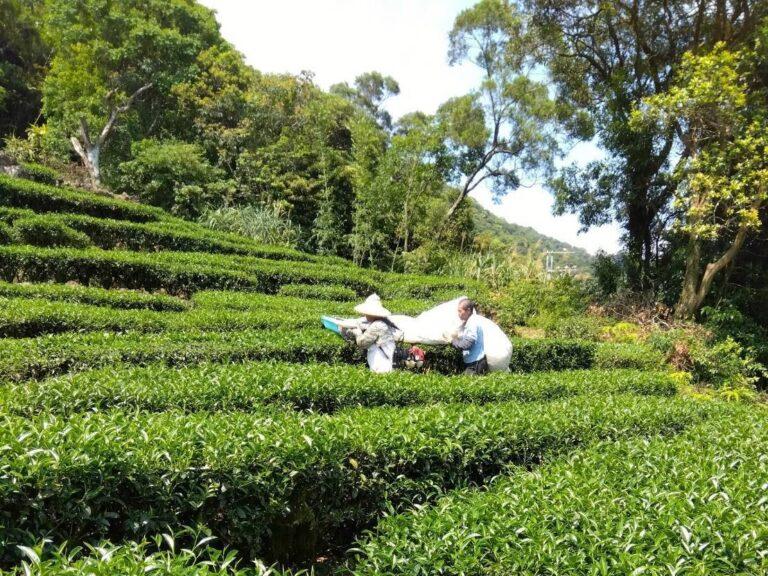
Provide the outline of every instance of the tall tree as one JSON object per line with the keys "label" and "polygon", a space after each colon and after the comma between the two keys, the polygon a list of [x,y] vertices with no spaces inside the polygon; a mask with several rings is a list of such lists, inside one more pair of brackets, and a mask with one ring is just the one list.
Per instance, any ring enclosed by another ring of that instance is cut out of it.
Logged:
{"label": "tall tree", "polygon": [[450,163],[444,143],[444,139],[433,117],[420,114],[412,114],[401,119],[394,134],[385,146],[384,134],[376,130],[370,120],[361,122],[355,131],[356,173],[356,198],[353,233],[351,239],[356,261],[361,264],[369,264],[392,269],[401,267],[403,255],[415,249],[426,240],[434,238],[435,228],[425,237],[421,232],[435,198],[441,196]]}
{"label": "tall tree", "polygon": [[[761,226],[760,210],[768,201],[768,96],[763,90],[751,94],[749,76],[755,73],[753,59],[744,52],[730,52],[723,43],[717,43],[712,51],[696,55],[689,53],[684,56],[674,85],[665,93],[645,99],[642,107],[635,111],[632,124],[641,125],[649,123],[678,126],[683,137],[685,162],[681,164],[680,185],[677,190],[677,200],[683,212],[680,228],[688,236],[688,250],[681,294],[676,309],[677,317],[688,318],[693,316],[703,304],[716,277],[734,262],[749,235]],[[706,243],[729,238],[727,249],[708,263],[704,264]]]}
{"label": "tall tree", "polygon": [[385,76],[378,72],[374,71],[360,74],[354,81],[354,86],[349,86],[346,82],[332,85],[329,91],[350,101],[374,119],[382,129],[389,131],[392,129],[392,117],[383,107],[383,103],[390,98],[400,93],[400,87],[396,80],[390,76]]}
{"label": "tall tree", "polygon": [[111,0],[50,0],[46,5],[45,36],[55,53],[43,87],[43,107],[53,137],[70,139],[95,181],[100,181],[103,149],[119,135],[124,135],[121,152],[123,156],[129,155],[130,141],[153,135],[156,131],[176,128],[168,123],[178,118],[171,113],[172,87],[195,73],[194,63],[201,50],[222,42],[212,11],[187,0],[127,0],[119,2]]}
{"label": "tall tree", "polygon": [[468,61],[479,67],[483,75],[480,87],[468,96],[453,99],[444,104],[439,111],[449,142],[457,157],[456,179],[460,190],[446,215],[450,219],[470,192],[483,182],[488,182],[497,197],[519,186],[522,172],[531,173],[551,167],[557,144],[553,128],[559,110],[549,96],[546,84],[533,78],[537,65],[537,43],[526,19],[509,0],[481,0],[476,6],[459,13],[449,37],[449,60],[452,65]]}
{"label": "tall tree", "polygon": [[630,112],[643,98],[666,91],[683,53],[689,50],[699,50],[720,41],[735,45],[745,40],[766,11],[766,2],[711,0],[672,2],[660,0],[523,0],[548,51],[547,61],[560,98],[587,113],[595,126],[599,144],[607,153],[607,159],[585,166],[568,167],[554,184],[558,210],[577,212],[583,225],[588,227],[616,219],[624,228],[629,261],[628,278],[631,287],[637,290],[650,289],[653,283],[652,267],[659,235],[665,228],[676,183],[672,177],[679,154],[679,126],[669,126],[632,130],[629,126]]}

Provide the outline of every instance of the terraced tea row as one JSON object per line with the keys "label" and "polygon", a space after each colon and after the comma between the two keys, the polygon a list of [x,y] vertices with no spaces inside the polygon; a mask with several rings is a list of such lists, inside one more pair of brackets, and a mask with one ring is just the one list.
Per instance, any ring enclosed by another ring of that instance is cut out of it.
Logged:
{"label": "terraced tea row", "polygon": [[542,467],[534,473],[519,473],[495,485],[487,493],[469,491],[441,499],[435,506],[383,520],[372,539],[361,544],[363,558],[351,573],[357,576],[388,574],[514,574],[525,576],[545,574],[722,575],[762,575],[768,573],[768,426],[766,409],[750,407],[692,428],[678,437],[601,444],[558,463]]}
{"label": "terraced tea row", "polygon": [[85,285],[139,289],[150,291],[164,290],[174,294],[186,294],[206,289],[249,290],[275,294],[284,284],[344,285],[362,295],[377,291],[384,297],[419,296],[447,289],[482,293],[482,287],[473,282],[448,278],[418,277],[378,274],[358,268],[308,262],[267,260],[253,257],[206,254],[203,259],[199,253],[173,252],[141,253],[115,250],[107,251],[96,249],[53,249],[24,246],[0,246],[0,278],[7,281],[52,282],[62,283],[75,281]]}
{"label": "terraced tea row", "polygon": [[[29,337],[71,331],[127,331],[146,332],[194,330],[213,330],[226,331],[259,328],[318,327],[323,314],[355,316],[352,304],[332,301],[308,301],[292,297],[257,294],[214,293],[194,300],[201,305],[192,308],[187,302],[169,297],[154,300],[150,297],[130,299],[129,304],[166,304],[170,302],[185,304],[188,309],[182,313],[145,310],[117,310],[105,307],[35,298],[17,298],[10,300],[0,296],[0,337],[11,338]],[[389,305],[411,313],[422,310],[424,303],[412,300],[392,300]],[[0,285],[0,295],[4,289]],[[54,291],[53,297],[60,295]]]}
{"label": "terraced tea row", "polygon": [[[112,365],[116,363],[146,364],[160,361],[171,366],[188,366],[207,361],[218,362],[233,362],[247,360],[277,360],[293,362],[361,362],[363,358],[360,352],[333,333],[323,329],[302,328],[265,330],[251,329],[226,332],[214,330],[190,330],[153,333],[104,333],[64,334],[34,338],[6,339],[0,349],[0,381],[18,381]],[[596,346],[591,342],[548,340],[514,340],[510,369],[519,373],[547,370],[584,369],[603,366],[595,361]],[[426,347],[429,368],[448,375],[462,370],[461,353],[450,346]]]}
{"label": "terraced tea row", "polygon": [[330,412],[353,406],[396,406],[425,405],[443,402],[482,404],[509,401],[529,402],[554,400],[583,395],[604,395],[627,393],[643,395],[673,396],[677,386],[668,374],[626,370],[543,372],[531,374],[492,374],[482,379],[460,376],[447,377],[434,374],[418,374],[399,372],[383,375],[374,374],[362,367],[323,364],[307,365],[276,363],[248,363],[237,365],[208,364],[190,369],[172,369],[160,364],[144,368],[114,367],[38,382],[11,384],[0,388],[0,404],[4,412],[31,415],[42,413],[69,413],[116,408],[161,411],[177,409],[187,411],[256,410],[270,403],[297,409]]}
{"label": "terraced tea row", "polygon": [[208,230],[200,226],[169,219],[156,222],[134,222],[72,214],[45,213],[41,214],[25,209],[0,208],[0,221],[10,226],[11,233],[19,243],[51,247],[56,244],[71,245],[60,239],[63,226],[81,234],[83,244],[107,250],[116,249],[136,251],[192,251],[250,256],[278,260],[321,261],[325,259],[284,247],[258,244],[238,236]]}
{"label": "terraced tea row", "polygon": [[358,360],[359,354],[348,346],[336,335],[321,329],[303,329],[290,331],[270,330],[249,330],[224,333],[203,331],[168,332],[153,334],[130,334],[96,333],[57,335],[30,339],[5,340],[0,351],[0,373],[4,380],[15,381],[77,371],[120,363],[145,364],[161,361],[173,366],[193,365],[207,360],[216,362],[267,359],[301,362],[315,361],[334,362],[350,362]]}
{"label": "terraced tea row", "polygon": [[181,311],[189,309],[191,305],[189,301],[162,294],[152,294],[144,292],[129,290],[109,290],[104,288],[62,284],[24,284],[0,282],[0,297],[7,298],[35,298],[58,302],[65,302],[103,306],[119,309],[139,310],[144,309],[160,311]]}
{"label": "terraced tea row", "polygon": [[723,411],[718,405],[671,398],[620,396],[579,398],[545,404],[439,405],[421,408],[368,408],[343,411],[330,417],[270,409],[255,413],[200,414],[119,412],[75,414],[64,417],[45,415],[34,418],[4,416],[0,432],[3,471],[0,477],[1,542],[5,562],[15,560],[15,544],[30,544],[35,535],[47,534],[57,542],[67,541],[71,544],[104,537],[117,541],[199,523],[207,525],[221,540],[247,555],[296,560],[309,558],[333,543],[347,543],[385,509],[396,510],[423,502],[448,489],[485,481],[510,465],[536,465],[545,454],[558,453],[595,440],[661,432],[670,433]]}
{"label": "terraced tea row", "polygon": [[110,198],[83,191],[41,184],[0,174],[0,205],[15,208],[25,208],[40,212],[70,212],[106,218],[113,218],[138,222],[158,221],[167,217],[166,213],[160,209],[122,200]]}
{"label": "terraced tea row", "polygon": [[321,260],[338,264],[345,261],[335,258],[319,258],[286,247],[263,245],[242,236],[208,229],[200,225],[171,216],[160,209],[86,192],[36,183],[0,175],[0,221],[21,228],[67,226],[85,234],[94,245],[106,249],[120,247],[132,250],[179,250],[248,255],[277,259],[300,260]]}

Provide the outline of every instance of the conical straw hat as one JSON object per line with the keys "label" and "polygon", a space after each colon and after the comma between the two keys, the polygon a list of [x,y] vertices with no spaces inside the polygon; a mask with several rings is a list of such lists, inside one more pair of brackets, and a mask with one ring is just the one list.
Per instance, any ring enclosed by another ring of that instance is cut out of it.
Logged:
{"label": "conical straw hat", "polygon": [[380,297],[376,294],[371,294],[364,302],[355,306],[354,311],[360,314],[370,316],[381,317],[383,318],[391,316],[391,312],[382,306]]}

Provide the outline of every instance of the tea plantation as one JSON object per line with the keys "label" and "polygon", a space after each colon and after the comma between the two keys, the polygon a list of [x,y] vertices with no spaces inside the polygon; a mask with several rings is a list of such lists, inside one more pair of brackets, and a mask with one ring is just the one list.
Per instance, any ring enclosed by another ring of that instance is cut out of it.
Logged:
{"label": "tea plantation", "polygon": [[474,378],[458,375],[461,358],[452,348],[428,347],[428,371],[371,375],[362,354],[319,325],[320,314],[353,315],[353,304],[375,290],[396,313],[415,314],[461,293],[491,303],[488,289],[474,280],[384,273],[358,268],[340,258],[315,256],[203,228],[152,207],[0,175],[0,574],[188,575],[231,574],[586,575],[756,575],[768,573],[768,414],[762,405],[730,403],[683,394],[660,361],[636,356],[631,348],[576,340],[515,339],[511,373]]}

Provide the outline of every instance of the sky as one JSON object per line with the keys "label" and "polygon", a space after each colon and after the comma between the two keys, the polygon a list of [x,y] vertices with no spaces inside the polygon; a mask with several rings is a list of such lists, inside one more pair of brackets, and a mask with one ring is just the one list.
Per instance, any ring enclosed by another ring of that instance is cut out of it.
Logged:
{"label": "sky", "polygon": [[[476,0],[279,0],[200,0],[202,4],[216,11],[223,36],[244,55],[248,64],[263,72],[297,74],[303,71],[312,71],[316,84],[325,89],[338,82],[352,83],[358,74],[374,70],[396,78],[401,93],[387,102],[386,107],[394,118],[416,110],[432,113],[447,99],[467,93],[477,85],[481,74],[471,65],[449,66],[447,60],[448,34],[458,13],[474,4]],[[580,234],[576,215],[552,216],[552,196],[537,182],[529,186],[508,193],[499,204],[494,204],[487,189],[479,187],[472,195],[481,205],[510,222],[531,227],[544,234],[586,249],[592,254],[599,249],[612,253],[619,249],[619,229],[615,223]],[[599,155],[599,151],[589,143],[574,148],[565,161],[585,162]]]}

